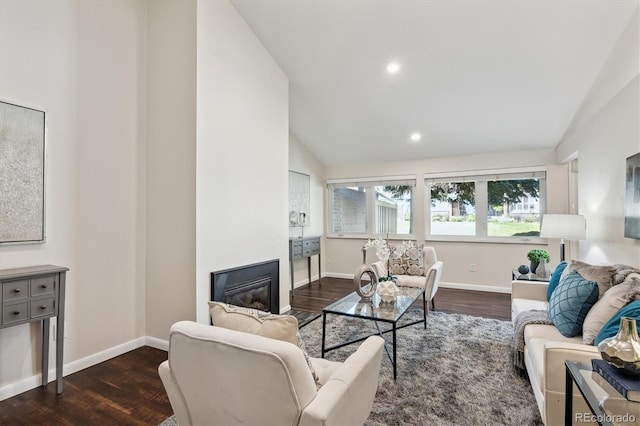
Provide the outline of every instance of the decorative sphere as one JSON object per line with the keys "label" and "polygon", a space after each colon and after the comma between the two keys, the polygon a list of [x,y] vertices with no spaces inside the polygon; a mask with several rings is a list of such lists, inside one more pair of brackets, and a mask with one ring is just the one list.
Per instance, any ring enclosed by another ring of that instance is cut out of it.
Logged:
{"label": "decorative sphere", "polygon": [[529,267],[526,265],[520,265],[518,268],[518,272],[521,274],[525,274],[529,273]]}

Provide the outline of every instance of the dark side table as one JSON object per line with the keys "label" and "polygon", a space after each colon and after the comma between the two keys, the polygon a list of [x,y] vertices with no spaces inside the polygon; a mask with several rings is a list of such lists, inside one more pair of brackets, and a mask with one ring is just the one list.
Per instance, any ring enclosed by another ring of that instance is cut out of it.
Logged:
{"label": "dark side table", "polygon": [[550,277],[544,278],[539,277],[535,274],[531,273],[524,274],[520,274],[518,270],[513,268],[512,273],[512,280],[536,281],[546,282],[550,282]]}

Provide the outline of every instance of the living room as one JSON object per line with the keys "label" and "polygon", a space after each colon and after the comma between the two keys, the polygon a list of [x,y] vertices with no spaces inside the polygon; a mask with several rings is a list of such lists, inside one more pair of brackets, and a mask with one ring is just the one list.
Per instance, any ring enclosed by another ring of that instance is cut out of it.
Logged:
{"label": "living room", "polygon": [[[322,275],[347,278],[361,262],[363,239],[327,238],[326,183],[331,179],[415,175],[417,201],[424,198],[424,174],[540,167],[547,171],[547,213],[569,213],[569,161],[577,157],[577,212],[587,218],[587,240],[572,243],[569,257],[595,264],[640,264],[639,241],[624,237],[625,159],[640,152],[638,55],[640,42],[637,1],[611,2],[601,12],[607,43],[593,47],[596,66],[583,72],[588,84],[559,137],[550,147],[416,158],[411,160],[325,165],[290,131],[290,79],[230,1],[22,1],[0,0],[0,100],[47,111],[46,194],[46,243],[0,246],[0,269],[46,264],[68,266],[64,364],[67,375],[144,345],[166,349],[170,325],[185,318],[208,324],[210,272],[271,259],[279,259],[281,312],[289,306],[288,238],[300,231],[288,227],[288,170],[311,175],[311,224],[304,235],[322,235]],[[512,268],[527,262],[526,253],[532,248],[546,247],[557,265],[560,241],[551,240],[544,244],[432,242],[445,266],[441,286],[509,293]],[[39,328],[33,324],[0,329],[0,400],[39,386]],[[415,239],[425,240],[424,205],[414,203]],[[297,265],[294,282],[302,286],[307,273],[303,263]],[[588,2],[596,8],[606,2]],[[559,2],[568,7],[576,2]]]}

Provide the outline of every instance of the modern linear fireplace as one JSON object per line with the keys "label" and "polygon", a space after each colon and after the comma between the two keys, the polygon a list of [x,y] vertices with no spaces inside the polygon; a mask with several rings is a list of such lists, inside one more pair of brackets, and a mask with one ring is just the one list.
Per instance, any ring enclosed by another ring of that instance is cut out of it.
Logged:
{"label": "modern linear fireplace", "polygon": [[252,308],[273,313],[279,313],[279,260],[273,260],[219,271],[211,272],[211,300],[227,303],[234,305]]}

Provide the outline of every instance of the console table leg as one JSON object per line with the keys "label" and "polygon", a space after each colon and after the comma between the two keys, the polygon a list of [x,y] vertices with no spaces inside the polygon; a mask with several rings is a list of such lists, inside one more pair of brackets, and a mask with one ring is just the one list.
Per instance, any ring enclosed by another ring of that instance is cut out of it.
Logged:
{"label": "console table leg", "polygon": [[65,310],[66,275],[62,273],[60,274],[59,303],[59,308],[57,317],[56,338],[56,390],[58,394],[61,394],[63,390],[63,360],[64,338]]}
{"label": "console table leg", "polygon": [[50,325],[50,320],[51,319],[47,318],[42,321],[42,361],[41,365],[42,371],[41,370],[42,378],[42,386],[46,386],[48,384],[49,354],[49,347]]}

